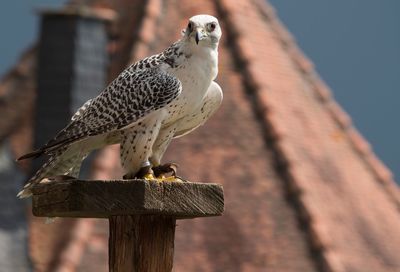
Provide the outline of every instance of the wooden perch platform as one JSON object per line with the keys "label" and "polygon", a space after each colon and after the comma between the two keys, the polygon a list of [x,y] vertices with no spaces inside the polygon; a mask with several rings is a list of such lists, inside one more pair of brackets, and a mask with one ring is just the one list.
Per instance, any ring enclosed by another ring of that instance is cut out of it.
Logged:
{"label": "wooden perch platform", "polygon": [[133,215],[144,214],[172,216],[179,219],[212,216],[217,216],[222,214],[224,207],[223,190],[221,185],[208,183],[176,182],[161,182],[142,180],[117,180],[107,181],[70,180],[66,181],[57,181],[38,184],[32,189],[33,195],[33,212],[34,216],[53,217],[75,217],[98,218],[108,218],[114,215]]}
{"label": "wooden perch platform", "polygon": [[162,182],[142,180],[114,180],[110,181],[74,180],[66,181],[51,181],[39,184],[32,188],[33,196],[33,212],[34,216],[56,217],[108,218],[110,231],[109,244],[109,271],[118,272],[132,271],[137,272],[168,272],[172,270],[173,262],[174,239],[176,219],[180,219],[221,215],[224,210],[224,201],[222,185],[207,183],[177,182]]}

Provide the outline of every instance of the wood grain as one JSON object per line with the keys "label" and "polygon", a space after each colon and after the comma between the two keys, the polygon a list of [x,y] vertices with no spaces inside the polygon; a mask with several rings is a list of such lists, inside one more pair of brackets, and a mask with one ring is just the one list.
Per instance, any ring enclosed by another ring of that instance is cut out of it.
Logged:
{"label": "wood grain", "polygon": [[175,182],[161,182],[142,180],[119,180],[105,181],[69,180],[67,181],[53,181],[37,185],[32,189],[33,195],[33,212],[34,216],[53,217],[73,217],[106,218],[117,215],[164,215],[180,219],[222,215],[224,208],[223,190],[221,185],[209,183]]}
{"label": "wood grain", "polygon": [[150,215],[136,215],[134,216],[111,216],[109,222],[110,233],[109,240],[109,271],[114,272],[123,272],[127,271],[136,272],[168,272],[172,270],[173,264],[174,247],[175,219],[170,217]]}

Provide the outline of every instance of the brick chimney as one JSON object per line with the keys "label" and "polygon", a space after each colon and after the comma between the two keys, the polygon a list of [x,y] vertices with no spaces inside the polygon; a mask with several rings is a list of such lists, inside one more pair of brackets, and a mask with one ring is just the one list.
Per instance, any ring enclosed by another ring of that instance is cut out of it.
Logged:
{"label": "brick chimney", "polygon": [[[107,31],[107,25],[112,18],[112,14],[108,11],[100,11],[78,6],[71,6],[61,10],[41,10],[41,17],[40,36],[38,62],[38,74],[34,142],[35,148],[42,146],[70,121],[71,116],[84,102],[98,94],[105,86],[107,78],[108,57],[107,48],[108,40]],[[38,160],[34,164],[35,169],[43,162]]]}

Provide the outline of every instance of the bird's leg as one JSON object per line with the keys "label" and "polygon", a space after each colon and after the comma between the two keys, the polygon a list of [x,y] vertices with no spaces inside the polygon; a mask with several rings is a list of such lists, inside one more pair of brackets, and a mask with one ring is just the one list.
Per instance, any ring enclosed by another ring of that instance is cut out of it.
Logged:
{"label": "bird's leg", "polygon": [[149,162],[147,162],[143,164],[143,165],[136,174],[132,175],[131,173],[128,173],[123,176],[123,179],[139,179],[152,180],[156,180],[156,178],[154,175],[153,171]]}
{"label": "bird's leg", "polygon": [[151,165],[145,165],[147,166],[143,166],[136,175],[137,178],[139,178],[147,180],[154,180],[155,178],[153,171],[151,167]]}

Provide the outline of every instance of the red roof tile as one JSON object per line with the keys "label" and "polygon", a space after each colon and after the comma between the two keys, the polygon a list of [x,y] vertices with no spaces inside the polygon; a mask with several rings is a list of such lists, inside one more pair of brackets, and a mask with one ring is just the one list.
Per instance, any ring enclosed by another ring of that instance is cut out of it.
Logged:
{"label": "red roof tile", "polygon": [[[329,103],[320,101],[320,93],[327,100],[328,91],[321,91],[323,87],[316,78],[315,72],[285,32],[271,9],[265,7],[265,3],[260,1],[252,9],[246,6],[246,11],[241,6],[221,1],[224,5],[234,31],[244,33],[241,40],[249,45],[240,45],[256,51],[258,58],[244,61],[244,69],[252,73],[257,70],[263,72],[265,76],[255,76],[258,87],[251,90],[257,98],[263,93],[269,97],[268,103],[261,103],[266,100],[261,98],[259,107],[272,108],[275,114],[266,119],[266,127],[282,127],[281,131],[288,133],[277,138],[277,144],[273,146],[288,164],[290,179],[302,193],[297,196],[307,214],[306,219],[310,221],[309,230],[318,239],[319,249],[323,245],[322,255],[328,267],[335,271],[359,269],[358,271],[391,271],[400,265],[392,252],[400,242],[398,206],[398,192],[388,171],[377,161],[371,160],[371,152],[367,155],[358,152],[357,148],[362,144],[360,138],[355,142],[354,133],[350,135],[351,121],[336,103],[329,99]],[[251,31],[241,31],[240,17],[247,18],[247,25],[253,26]],[[254,34],[265,43],[260,47],[253,39]],[[385,231],[381,226],[382,220],[387,223]],[[389,185],[382,186],[382,179]],[[369,229],[368,234],[363,229]],[[389,230],[391,240],[387,235]],[[247,56],[239,55],[242,59]],[[260,25],[260,21],[267,22]]]}

